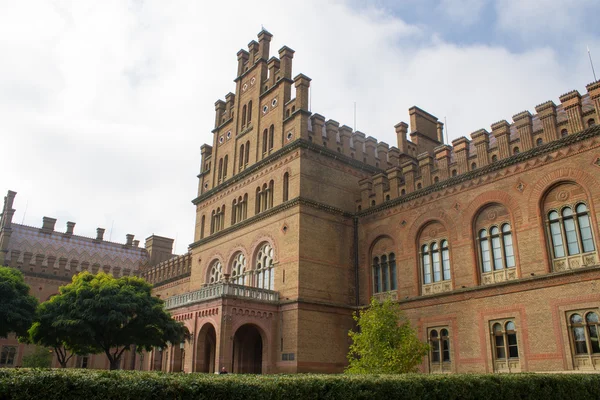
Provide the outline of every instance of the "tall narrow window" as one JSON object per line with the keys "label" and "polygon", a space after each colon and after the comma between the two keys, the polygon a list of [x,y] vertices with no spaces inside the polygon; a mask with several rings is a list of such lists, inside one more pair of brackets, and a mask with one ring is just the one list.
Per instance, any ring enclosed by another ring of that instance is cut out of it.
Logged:
{"label": "tall narrow window", "polygon": [[256,286],[263,289],[274,290],[274,282],[273,259],[273,250],[270,244],[266,243],[261,246],[261,247],[257,255],[256,265],[255,269],[256,279]]}
{"label": "tall narrow window", "polygon": [[262,145],[263,157],[266,152],[267,152],[268,140],[268,131],[266,128],[263,132],[263,141]]}
{"label": "tall narrow window", "polygon": [[242,212],[242,218],[244,221],[247,217],[247,213],[248,197],[248,193],[244,194]]}
{"label": "tall narrow window", "polygon": [[224,204],[221,211],[220,224],[220,228],[221,230],[224,229],[225,213],[225,206]]}
{"label": "tall narrow window", "polygon": [[237,199],[234,199],[232,203],[232,208],[231,225],[232,225],[236,223],[237,215]]}
{"label": "tall narrow window", "polygon": [[215,260],[212,264],[210,269],[208,281],[209,284],[214,284],[218,283],[222,280],[223,276],[223,268],[221,262],[217,260]]}
{"label": "tall narrow window", "polygon": [[239,167],[237,167],[241,170],[243,168],[244,164],[244,154],[245,156],[244,147],[245,147],[243,143],[240,147],[239,156]]}
{"label": "tall narrow window", "polygon": [[245,104],[242,109],[242,116],[241,123],[242,129],[246,124],[246,116],[247,108]]}
{"label": "tall narrow window", "polygon": [[516,326],[513,320],[503,320],[499,321],[495,321],[491,323],[491,331],[494,360],[494,368],[496,372],[520,372],[519,350],[518,345]]}
{"label": "tall narrow window", "polygon": [[389,253],[374,257],[372,269],[373,273],[373,291],[375,294],[385,292],[397,290],[396,262],[394,253]]}
{"label": "tall narrow window", "polygon": [[430,358],[430,373],[438,373],[451,372],[452,369],[450,351],[449,329],[445,326],[440,328],[433,328],[429,330]]}
{"label": "tall narrow window", "polygon": [[202,215],[201,219],[200,234],[200,239],[204,238],[205,220],[205,215]]}
{"label": "tall narrow window", "polygon": [[218,183],[220,183],[222,179],[223,165],[223,161],[222,157],[219,161],[218,172]]}
{"label": "tall narrow window", "polygon": [[223,180],[224,182],[227,178],[228,160],[228,155],[225,155],[223,163]]}
{"label": "tall narrow window", "polygon": [[211,219],[210,232],[212,235],[215,231],[215,216],[216,214],[214,209],[211,214]]}
{"label": "tall narrow window", "polygon": [[246,142],[245,157],[245,164],[246,166],[249,162],[249,157],[250,145],[250,141],[248,141]]}
{"label": "tall narrow window", "polygon": [[249,101],[248,105],[247,120],[248,125],[250,125],[252,118],[252,101]]}
{"label": "tall narrow window", "polygon": [[273,207],[274,188],[274,182],[272,179],[269,183],[268,194],[268,207],[269,209]]}
{"label": "tall narrow window", "polygon": [[448,241],[444,239],[430,242],[422,245],[421,248],[421,255],[422,277],[424,286],[425,285],[451,280],[450,271],[450,257],[448,245]]}
{"label": "tall narrow window", "polygon": [[231,278],[233,284],[240,285],[247,285],[246,264],[246,259],[244,255],[240,252],[235,256],[233,261]]}
{"label": "tall narrow window", "polygon": [[573,356],[574,368],[583,370],[587,369],[594,370],[600,361],[600,349],[599,334],[600,324],[598,310],[593,310],[584,310],[567,313],[567,321]]}
{"label": "tall narrow window", "polygon": [[255,214],[259,214],[261,211],[261,198],[262,196],[260,187],[257,187],[256,191],[255,206]]}
{"label": "tall narrow window", "polygon": [[288,201],[289,195],[289,174],[290,173],[286,172],[283,177],[283,202]]}
{"label": "tall narrow window", "polygon": [[271,125],[269,129],[269,151],[271,151],[273,149],[274,145],[274,125]]}
{"label": "tall narrow window", "polygon": [[17,348],[14,346],[3,346],[0,355],[0,366],[9,366],[14,365],[14,363],[16,356],[16,352]]}

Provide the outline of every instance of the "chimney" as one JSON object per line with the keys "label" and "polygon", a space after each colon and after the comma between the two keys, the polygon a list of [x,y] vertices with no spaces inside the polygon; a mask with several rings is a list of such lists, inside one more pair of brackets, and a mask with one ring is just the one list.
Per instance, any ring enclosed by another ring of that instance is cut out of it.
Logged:
{"label": "chimney", "polygon": [[532,128],[532,117],[530,111],[524,111],[517,114],[512,117],[515,124],[519,133],[521,146],[521,151],[527,151],[533,147]]}
{"label": "chimney", "polygon": [[45,233],[50,233],[54,231],[56,221],[58,221],[54,218],[52,218],[44,216],[43,219],[43,224],[41,230]]}
{"label": "chimney", "polygon": [[283,76],[281,77],[284,78],[291,79],[292,73],[292,61],[295,51],[284,45],[279,51],[279,57],[281,61],[281,67],[280,69]]}
{"label": "chimney", "polygon": [[219,126],[220,126],[226,106],[226,103],[222,100],[217,100],[215,103],[215,128]]}
{"label": "chimney", "polygon": [[342,150],[343,154],[347,155],[345,156],[350,156],[351,152],[350,142],[352,135],[352,129],[346,125],[343,125],[343,126],[339,128],[339,133]]}
{"label": "chimney", "polygon": [[132,246],[133,244],[134,235],[132,234],[126,234],[126,246]]}
{"label": "chimney", "polygon": [[270,42],[272,38],[273,35],[264,29],[258,34],[259,44],[259,56],[265,60],[268,60],[269,56],[269,52]]}
{"label": "chimney", "polygon": [[576,90],[574,90],[561,96],[560,99],[564,110],[566,111],[569,125],[569,133],[576,133],[582,131],[584,128],[582,115],[582,111],[581,94]]}
{"label": "chimney", "polygon": [[69,235],[73,235],[74,232],[75,222],[70,222],[70,221],[66,223],[67,229],[65,234],[71,236]]}
{"label": "chimney", "polygon": [[489,156],[488,152],[489,148],[489,134],[486,129],[481,129],[470,134],[474,143],[477,153],[477,167],[483,167],[489,165]]}
{"label": "chimney", "polygon": [[97,235],[96,240],[98,241],[102,241],[105,230],[104,228],[97,228]]}
{"label": "chimney", "polygon": [[388,162],[388,158],[389,146],[387,143],[383,142],[379,142],[377,146],[377,155],[379,159],[380,164],[380,168],[386,169],[389,167]]}
{"label": "chimney", "polygon": [[458,173],[461,174],[468,172],[468,167],[467,162],[468,164],[470,141],[465,137],[460,137],[452,141],[452,143],[456,157],[458,168]]}
{"label": "chimney", "polygon": [[408,126],[405,122],[401,122],[396,125],[395,124],[395,129],[397,136],[397,143],[398,147],[401,152],[401,153],[408,154],[408,150],[407,141],[406,135],[408,130]]}
{"label": "chimney", "polygon": [[296,90],[296,101],[297,109],[301,110],[308,111],[308,93],[311,79],[303,74],[298,74],[294,79]]}
{"label": "chimney", "polygon": [[543,129],[544,143],[548,143],[558,139],[556,106],[553,101],[548,101],[537,106],[536,107],[536,111],[538,114],[538,118],[542,121]]}
{"label": "chimney", "polygon": [[140,241],[138,240],[133,240],[133,247],[138,248],[136,247],[140,247],[139,246]]}
{"label": "chimney", "polygon": [[592,99],[596,113],[596,124],[600,124],[600,81],[597,81],[586,86],[590,99]]}
{"label": "chimney", "polygon": [[315,113],[310,117],[311,121],[313,138],[313,142],[317,144],[321,144],[327,147],[327,139],[324,138],[322,134],[325,121],[325,119],[322,115]]}
{"label": "chimney", "polygon": [[492,131],[492,135],[496,138],[497,142],[499,155],[499,159],[503,159],[510,156],[509,141],[510,143],[510,125],[506,120],[502,120],[491,125]]}
{"label": "chimney", "polygon": [[248,61],[249,57],[249,53],[245,50],[241,49],[243,50],[238,51],[237,55],[238,61],[238,77],[242,75],[245,71],[245,66]]}

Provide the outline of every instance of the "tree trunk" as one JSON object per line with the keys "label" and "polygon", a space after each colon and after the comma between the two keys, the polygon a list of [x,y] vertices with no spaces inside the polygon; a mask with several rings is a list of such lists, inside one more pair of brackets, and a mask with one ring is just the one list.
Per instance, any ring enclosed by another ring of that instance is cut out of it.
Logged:
{"label": "tree trunk", "polygon": [[119,357],[111,360],[109,360],[110,364],[110,370],[118,370],[120,365],[120,357]]}
{"label": "tree trunk", "polygon": [[63,368],[67,368],[67,362],[65,361],[59,361],[60,367]]}

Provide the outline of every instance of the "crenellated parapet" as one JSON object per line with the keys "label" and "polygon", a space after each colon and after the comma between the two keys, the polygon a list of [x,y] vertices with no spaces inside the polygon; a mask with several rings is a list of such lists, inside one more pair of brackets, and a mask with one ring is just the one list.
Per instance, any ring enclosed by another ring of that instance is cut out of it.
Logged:
{"label": "crenellated parapet", "polygon": [[[435,184],[472,171],[485,168],[502,160],[533,149],[544,144],[556,141],[567,135],[579,132],[597,123],[600,110],[600,81],[586,86],[588,92],[585,96],[574,90],[560,96],[560,105],[556,105],[553,101],[547,101],[535,106],[536,115],[524,110],[514,115],[510,124],[506,119],[491,124],[491,132],[485,129],[480,129],[470,134],[470,140],[464,136],[454,139],[451,146],[443,143],[443,125],[432,115],[416,107],[410,109],[410,140],[407,139],[409,125],[403,122],[398,123],[395,127],[399,147],[388,148],[386,144],[377,142],[375,138],[367,137],[365,144],[365,162],[370,164],[379,161],[386,173],[379,173],[361,181],[361,209],[377,205],[388,200],[403,196]],[[381,163],[382,153],[387,159],[388,163]],[[379,154],[379,158],[373,158],[373,154]]]}
{"label": "crenellated parapet", "polygon": [[190,275],[192,262],[191,254],[189,251],[188,253],[174,257],[159,263],[159,264],[146,268],[140,273],[140,276],[155,286],[180,279]]}

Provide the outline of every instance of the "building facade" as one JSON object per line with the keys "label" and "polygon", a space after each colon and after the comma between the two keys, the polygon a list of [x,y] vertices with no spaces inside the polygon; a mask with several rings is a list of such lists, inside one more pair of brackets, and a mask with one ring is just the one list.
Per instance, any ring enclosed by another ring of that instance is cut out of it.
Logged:
{"label": "building facade", "polygon": [[138,273],[154,285],[154,293],[164,299],[173,317],[184,323],[191,335],[184,342],[148,353],[139,365],[153,371],[214,372],[222,367],[237,373],[341,372],[347,364],[348,331],[354,327],[352,313],[376,298],[390,297],[401,305],[421,339],[432,346],[421,366],[423,372],[438,373],[596,370],[600,365],[599,325],[600,289],[600,126],[600,81],[587,85],[584,96],[575,90],[559,97],[560,104],[549,101],[513,116],[512,122],[502,121],[446,144],[443,138],[443,124],[434,116],[414,106],[409,111],[409,124],[400,121],[395,127],[398,142],[394,147],[308,110],[310,77],[291,74],[294,51],[285,46],[270,58],[271,33],[262,30],[247,50],[239,50],[235,92],[216,102],[212,145],[203,145],[197,197],[192,202],[196,208],[195,237],[186,254],[169,258],[168,242],[160,242],[164,257],[152,258],[148,249]]}
{"label": "building facade", "polygon": [[598,334],[600,267],[598,255],[600,203],[600,128],[596,124],[600,111],[600,83],[589,84],[585,96],[573,91],[561,96],[559,105],[549,101],[514,116],[512,122],[502,121],[445,145],[442,122],[416,106],[409,110],[410,124],[396,124],[397,148],[308,110],[309,78],[301,74],[292,77],[293,49],[283,46],[276,57],[269,57],[270,33],[262,31],[246,50],[239,50],[235,92],[216,102],[213,144],[203,146],[196,210],[195,240],[185,258],[190,268],[178,275],[177,260],[168,268],[150,268],[143,273],[177,319],[185,323],[192,336],[186,343],[151,354],[148,368],[208,372],[224,367],[233,372],[341,372],[346,364],[348,330],[353,328],[352,311],[368,304],[370,298],[390,296],[400,304],[422,340],[430,343],[432,350],[421,366],[424,372],[492,372],[594,370],[600,365]]}

